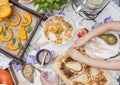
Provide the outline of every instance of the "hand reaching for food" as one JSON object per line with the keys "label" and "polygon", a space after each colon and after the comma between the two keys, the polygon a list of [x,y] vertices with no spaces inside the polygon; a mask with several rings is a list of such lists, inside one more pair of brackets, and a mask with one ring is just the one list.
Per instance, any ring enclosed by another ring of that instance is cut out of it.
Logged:
{"label": "hand reaching for food", "polygon": [[55,82],[52,82],[48,81],[48,72],[42,72],[40,77],[41,79],[42,85],[59,85],[59,78],[57,74],[56,77],[54,81]]}
{"label": "hand reaching for food", "polygon": [[74,43],[73,47],[81,47],[85,45],[89,40],[89,39],[85,34],[84,36],[80,38],[75,40]]}

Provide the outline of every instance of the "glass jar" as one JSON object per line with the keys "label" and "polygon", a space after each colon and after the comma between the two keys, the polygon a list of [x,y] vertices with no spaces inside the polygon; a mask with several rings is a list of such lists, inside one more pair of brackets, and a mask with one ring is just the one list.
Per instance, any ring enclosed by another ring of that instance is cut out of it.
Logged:
{"label": "glass jar", "polygon": [[[82,10],[81,8],[82,12],[83,12],[90,15],[90,14],[93,15],[94,15],[100,12],[107,4],[110,0],[80,0],[81,6],[82,4]],[[86,1],[86,2],[85,3],[85,1]]]}

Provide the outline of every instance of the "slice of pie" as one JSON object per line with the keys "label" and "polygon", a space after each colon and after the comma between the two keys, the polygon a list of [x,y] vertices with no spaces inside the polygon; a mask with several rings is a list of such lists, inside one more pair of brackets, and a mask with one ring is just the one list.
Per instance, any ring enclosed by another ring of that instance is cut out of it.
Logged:
{"label": "slice of pie", "polygon": [[26,80],[32,83],[34,82],[34,69],[33,65],[29,64],[25,64],[22,69],[22,73]]}

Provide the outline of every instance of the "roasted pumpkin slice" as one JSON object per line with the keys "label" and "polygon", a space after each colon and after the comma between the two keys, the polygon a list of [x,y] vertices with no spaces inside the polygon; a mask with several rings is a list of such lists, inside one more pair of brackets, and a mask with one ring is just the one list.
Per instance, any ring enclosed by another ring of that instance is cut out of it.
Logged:
{"label": "roasted pumpkin slice", "polygon": [[10,26],[15,26],[19,25],[21,21],[21,17],[18,13],[14,12],[12,12],[12,16],[16,16],[17,18],[17,20],[15,21],[10,21]]}
{"label": "roasted pumpkin slice", "polygon": [[[17,46],[10,44],[12,43],[8,43],[7,46],[9,47],[7,48],[13,51],[15,51],[19,49],[18,45],[16,45]],[[21,43],[21,39],[19,38],[18,37],[17,42],[19,45]]]}
{"label": "roasted pumpkin slice", "polygon": [[6,38],[6,36],[1,33],[0,35],[0,39],[5,42],[7,42],[11,40],[13,36],[13,34],[12,29],[8,29],[9,36]]}
{"label": "roasted pumpkin slice", "polygon": [[2,21],[1,17],[0,19],[0,23]]}
{"label": "roasted pumpkin slice", "polygon": [[18,45],[20,42],[21,44],[21,38],[17,38]]}
{"label": "roasted pumpkin slice", "polygon": [[6,18],[6,17],[10,16],[11,12],[11,8],[9,4],[9,0],[0,0],[0,19]]}
{"label": "roasted pumpkin slice", "polygon": [[30,25],[32,21],[32,18],[30,14],[26,13],[24,15],[24,20],[25,18],[26,22],[22,22],[21,25],[21,26],[25,26],[23,27]]}
{"label": "roasted pumpkin slice", "polygon": [[2,33],[3,29],[3,28],[0,24],[0,35]]}
{"label": "roasted pumpkin slice", "polygon": [[7,44],[9,49],[13,51],[18,50],[20,48],[17,46],[15,46],[10,43]]}
{"label": "roasted pumpkin slice", "polygon": [[27,33],[25,27],[21,27],[18,31],[18,33],[19,37],[23,40],[26,40],[27,38]]}
{"label": "roasted pumpkin slice", "polygon": [[9,27],[10,25],[10,19],[6,18],[2,19],[6,21],[6,27]]}

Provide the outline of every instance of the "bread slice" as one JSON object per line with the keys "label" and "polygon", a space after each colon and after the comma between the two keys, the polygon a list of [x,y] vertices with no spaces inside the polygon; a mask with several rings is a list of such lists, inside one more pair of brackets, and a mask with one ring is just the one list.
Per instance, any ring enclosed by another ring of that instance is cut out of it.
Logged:
{"label": "bread slice", "polygon": [[32,64],[25,64],[22,69],[22,73],[26,80],[32,83],[34,82],[34,68]]}

